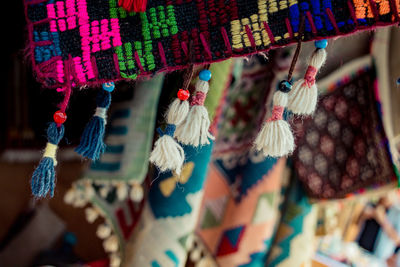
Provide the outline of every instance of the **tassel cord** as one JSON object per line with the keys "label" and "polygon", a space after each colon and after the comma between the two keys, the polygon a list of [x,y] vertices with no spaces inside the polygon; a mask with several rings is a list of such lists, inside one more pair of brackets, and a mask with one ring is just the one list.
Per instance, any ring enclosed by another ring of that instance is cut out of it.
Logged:
{"label": "tassel cord", "polygon": [[287,81],[291,82],[295,65],[296,65],[300,54],[302,43],[302,38],[304,30],[305,18],[303,14],[300,19],[300,23],[299,30],[298,35],[299,33],[297,45],[290,67],[287,78]]}

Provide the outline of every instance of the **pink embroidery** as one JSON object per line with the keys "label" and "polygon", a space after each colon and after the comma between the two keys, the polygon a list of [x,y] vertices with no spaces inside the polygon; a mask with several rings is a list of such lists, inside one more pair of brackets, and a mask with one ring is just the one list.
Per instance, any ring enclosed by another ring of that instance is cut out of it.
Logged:
{"label": "pink embroidery", "polygon": [[76,17],[72,16],[74,17],[68,17],[67,20],[68,29],[70,30],[76,28]]}
{"label": "pink embroidery", "polygon": [[56,21],[52,20],[50,22],[50,31],[53,32],[57,32],[57,28]]}
{"label": "pink embroidery", "polygon": [[114,47],[123,45],[122,44],[122,43],[120,35],[119,20],[116,18],[111,18],[111,28],[112,32],[113,42]]}
{"label": "pink embroidery", "polygon": [[47,7],[47,10],[48,18],[53,19],[57,18],[56,17],[55,11],[54,4],[49,4],[45,7]]}
{"label": "pink embroidery", "polygon": [[99,28],[99,22],[97,21],[93,21],[91,25],[91,35],[92,35],[91,39],[92,45],[92,50],[90,50],[94,53],[100,51],[99,36],[100,29]]}
{"label": "pink embroidery", "polygon": [[255,49],[256,47],[256,45],[253,34],[249,26],[247,25],[245,25],[245,30],[249,40],[252,47],[253,48]]}
{"label": "pink embroidery", "polygon": [[64,8],[64,2],[60,1],[58,1],[57,3],[56,1],[57,11],[57,17],[60,18],[65,18],[66,16]]}
{"label": "pink embroidery", "polygon": [[232,49],[229,39],[226,29],[223,27],[219,28],[221,29],[221,33],[225,44],[225,46],[227,49],[228,54],[231,54],[232,53]]}
{"label": "pink embroidery", "polygon": [[165,55],[164,49],[161,42],[158,42],[158,47],[161,60],[164,66],[167,66],[167,63]]}
{"label": "pink embroidery", "polygon": [[[91,58],[92,53],[95,53],[100,51],[109,49],[113,46],[121,46],[122,44],[120,35],[119,20],[117,19],[102,19],[101,21],[95,20],[89,23],[89,16],[87,10],[87,5],[86,0],[67,0],[65,1],[58,1],[54,4],[47,4],[47,10],[48,16],[50,19],[50,31],[53,32],[70,30],[79,27],[79,33],[81,37],[81,41],[82,57],[77,57],[73,58],[73,62],[77,78],[79,82],[84,83],[88,80],[95,78],[95,73]],[[112,39],[112,46],[111,43],[111,37]]]}
{"label": "pink embroidery", "polygon": [[64,81],[64,65],[62,60],[57,60],[56,64],[57,64],[56,66],[57,78],[60,83],[63,83]]}
{"label": "pink embroidery", "polygon": [[195,105],[199,105],[200,106],[204,105],[204,102],[206,98],[206,93],[199,91],[197,91],[192,97],[190,103],[191,106]]}
{"label": "pink embroidery", "polygon": [[80,57],[76,57],[72,59],[74,60],[73,61],[77,78],[81,83],[85,82],[86,80],[83,68]]}
{"label": "pink embroidery", "polygon": [[315,84],[315,78],[317,73],[317,69],[316,68],[312,66],[308,66],[307,70],[304,77],[305,82],[308,87],[310,87]]}
{"label": "pink embroidery", "polygon": [[75,0],[66,0],[67,15],[68,17],[75,16],[76,14],[75,5],[75,3],[76,5]]}
{"label": "pink embroidery", "polygon": [[101,32],[102,34],[100,35],[101,49],[102,50],[106,50],[111,48],[110,37],[109,39],[108,29],[108,25],[109,23],[107,19],[102,19],[101,22]]}
{"label": "pink embroidery", "polygon": [[142,65],[141,60],[139,56],[137,51],[134,51],[134,57],[140,71],[143,72],[145,71]]}
{"label": "pink embroidery", "polygon": [[58,22],[58,26],[60,31],[62,32],[67,30],[66,21],[63,19],[59,19]]}
{"label": "pink embroidery", "polygon": [[271,117],[266,121],[269,122],[273,121],[282,120],[283,118],[284,107],[280,106],[274,106],[273,108]]}

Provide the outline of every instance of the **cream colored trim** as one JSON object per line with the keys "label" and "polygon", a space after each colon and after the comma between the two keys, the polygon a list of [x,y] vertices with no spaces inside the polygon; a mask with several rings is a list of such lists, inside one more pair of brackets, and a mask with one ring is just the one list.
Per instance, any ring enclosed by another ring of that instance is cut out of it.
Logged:
{"label": "cream colored trim", "polygon": [[372,56],[370,55],[365,55],[365,56],[355,59],[347,63],[316,83],[319,90],[319,93],[322,94],[326,93],[329,88],[329,86],[337,82],[337,81],[342,79],[346,74],[350,74],[353,73],[363,67],[372,65]]}

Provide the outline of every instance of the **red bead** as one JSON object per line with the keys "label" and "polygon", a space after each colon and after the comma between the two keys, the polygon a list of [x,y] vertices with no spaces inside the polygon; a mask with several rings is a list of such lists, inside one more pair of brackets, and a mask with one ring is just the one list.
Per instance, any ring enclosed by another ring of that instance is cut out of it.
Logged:
{"label": "red bead", "polygon": [[189,98],[190,94],[188,90],[180,89],[177,94],[178,98],[183,101],[187,100]]}
{"label": "red bead", "polygon": [[53,116],[54,121],[59,124],[63,124],[66,120],[67,119],[67,115],[63,112],[60,110],[59,110],[55,112]]}

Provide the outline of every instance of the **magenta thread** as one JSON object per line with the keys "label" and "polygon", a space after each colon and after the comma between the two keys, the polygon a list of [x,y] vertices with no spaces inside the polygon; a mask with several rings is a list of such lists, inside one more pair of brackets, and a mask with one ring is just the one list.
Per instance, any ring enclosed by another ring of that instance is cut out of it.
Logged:
{"label": "magenta thread", "polygon": [[274,106],[273,108],[271,117],[266,121],[269,122],[273,121],[282,120],[283,118],[284,107],[280,106]]}
{"label": "magenta thread", "polygon": [[190,103],[191,106],[196,105],[203,106],[206,98],[207,94],[201,91],[196,91],[194,95],[192,97]]}

